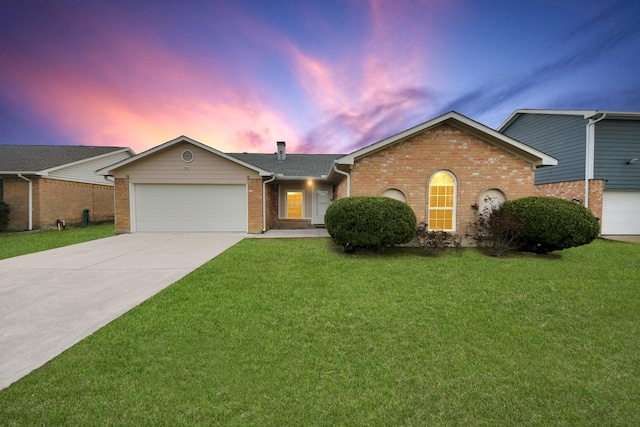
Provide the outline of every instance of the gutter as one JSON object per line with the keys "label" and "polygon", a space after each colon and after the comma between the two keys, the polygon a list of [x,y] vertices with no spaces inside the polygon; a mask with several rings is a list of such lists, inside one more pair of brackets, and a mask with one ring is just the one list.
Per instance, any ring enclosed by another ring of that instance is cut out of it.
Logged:
{"label": "gutter", "polygon": [[272,174],[270,179],[263,181],[262,202],[262,211],[263,221],[262,233],[266,232],[266,184],[273,182],[276,178],[276,174]]}
{"label": "gutter", "polygon": [[599,114],[597,111],[589,117],[589,121],[586,126],[586,143],[585,166],[585,185],[584,206],[589,208],[589,180],[593,179],[594,175],[595,144],[595,124],[604,119],[607,115],[607,113],[601,113],[602,115],[596,119],[592,118]]}
{"label": "gutter", "polygon": [[337,161],[334,161],[334,163],[333,170],[337,173],[338,173],[347,177],[347,197],[351,197],[351,177],[349,173],[342,171],[337,168]]}
{"label": "gutter", "polygon": [[33,181],[23,176],[22,174],[18,173],[17,176],[22,179],[28,182],[28,230],[31,231],[33,230]]}

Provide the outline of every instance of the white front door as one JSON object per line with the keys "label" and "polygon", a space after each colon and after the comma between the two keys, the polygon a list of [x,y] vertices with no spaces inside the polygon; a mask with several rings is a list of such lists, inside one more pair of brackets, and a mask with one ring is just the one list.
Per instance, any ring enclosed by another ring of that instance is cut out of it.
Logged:
{"label": "white front door", "polygon": [[324,217],[326,210],[331,203],[332,195],[332,186],[319,186],[314,189],[313,202],[313,209],[312,224],[324,224]]}

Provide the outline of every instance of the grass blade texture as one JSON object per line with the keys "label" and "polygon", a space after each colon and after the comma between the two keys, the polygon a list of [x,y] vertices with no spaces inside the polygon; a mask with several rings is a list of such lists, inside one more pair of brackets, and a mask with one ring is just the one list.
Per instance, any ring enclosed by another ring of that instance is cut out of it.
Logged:
{"label": "grass blade texture", "polygon": [[287,240],[247,239],[0,393],[0,417],[6,425],[205,425],[250,426],[316,425],[336,426],[513,425],[640,425],[640,245],[599,241],[550,256],[519,256],[503,259],[489,257],[474,249],[425,258],[412,249],[392,249],[383,254],[360,252],[344,254],[326,239]]}

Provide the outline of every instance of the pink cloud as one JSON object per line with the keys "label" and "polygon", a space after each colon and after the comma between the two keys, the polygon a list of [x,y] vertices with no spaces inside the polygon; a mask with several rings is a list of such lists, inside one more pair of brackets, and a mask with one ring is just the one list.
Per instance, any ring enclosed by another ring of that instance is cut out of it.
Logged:
{"label": "pink cloud", "polygon": [[[15,83],[13,102],[24,105],[72,143],[91,145],[114,145],[129,146],[139,152],[183,134],[224,151],[241,151],[245,144],[259,151],[268,148],[284,135],[296,135],[281,113],[269,107],[250,82],[243,82],[241,73],[230,74],[229,68],[206,60],[196,63],[154,41],[157,35],[150,30],[148,38],[141,38],[122,27],[116,30],[97,19],[93,22],[82,21],[81,30],[91,28],[93,40],[109,40],[97,45],[85,46],[80,39],[71,46],[45,40],[41,55],[26,54],[10,46],[6,50],[5,60],[12,62],[12,67],[0,70],[1,78]],[[259,130],[266,147],[255,147],[255,139],[249,141],[241,135]]]}
{"label": "pink cloud", "polygon": [[433,90],[428,89],[439,80],[435,63],[428,60],[428,56],[434,49],[434,45],[425,45],[424,40],[434,40],[429,36],[430,28],[429,17],[425,16],[424,5],[417,8],[413,2],[390,2],[371,0],[369,4],[369,29],[363,43],[351,45],[340,58],[323,59],[321,55],[314,56],[292,45],[289,49],[298,77],[309,98],[320,112],[320,118],[308,134],[305,143],[307,150],[313,150],[314,145],[323,144],[332,151],[351,149],[374,142],[407,125],[406,119],[415,117],[416,111],[425,110],[433,98]]}

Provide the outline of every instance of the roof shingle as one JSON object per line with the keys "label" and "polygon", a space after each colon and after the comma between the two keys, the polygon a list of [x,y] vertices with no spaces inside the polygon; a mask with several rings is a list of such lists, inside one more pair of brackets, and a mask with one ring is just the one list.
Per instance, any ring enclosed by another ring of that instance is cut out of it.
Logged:
{"label": "roof shingle", "polygon": [[277,175],[281,175],[285,177],[324,177],[328,176],[333,167],[334,160],[343,156],[342,154],[286,154],[286,158],[280,162],[277,158],[277,154],[237,153],[226,153],[239,160],[253,165],[265,170],[273,172]]}
{"label": "roof shingle", "polygon": [[123,147],[81,146],[27,145],[0,145],[0,171],[7,172],[36,172],[95,157],[124,149]]}

